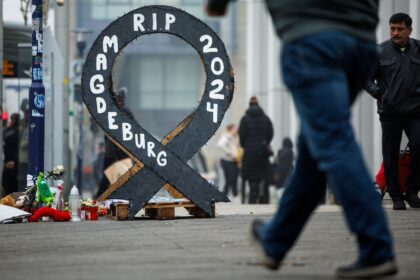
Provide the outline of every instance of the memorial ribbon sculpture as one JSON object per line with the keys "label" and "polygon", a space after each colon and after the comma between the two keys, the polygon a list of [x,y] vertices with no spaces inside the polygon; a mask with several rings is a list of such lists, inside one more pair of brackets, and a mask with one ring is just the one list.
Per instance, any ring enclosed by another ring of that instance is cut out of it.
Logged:
{"label": "memorial ribbon sculpture", "polygon": [[[116,145],[117,144],[136,164],[114,184],[110,186],[100,199],[113,198],[126,199],[130,201],[129,217],[132,218],[162,187],[175,189],[202,210],[208,217],[214,217],[213,202],[229,202],[228,198],[186,163],[207,142],[220,126],[224,115],[232,101],[234,84],[232,67],[223,43],[216,33],[203,22],[182,10],[167,6],[145,6],[132,11],[114,21],[97,37],[88,54],[83,68],[82,81],[82,92],[84,101],[93,118]],[[157,33],[166,33],[175,35],[186,41],[197,51],[202,61],[207,76],[204,93],[196,109],[164,138],[159,142],[138,123],[126,113],[118,108],[113,96],[112,70],[116,57],[126,45],[138,37]]]}

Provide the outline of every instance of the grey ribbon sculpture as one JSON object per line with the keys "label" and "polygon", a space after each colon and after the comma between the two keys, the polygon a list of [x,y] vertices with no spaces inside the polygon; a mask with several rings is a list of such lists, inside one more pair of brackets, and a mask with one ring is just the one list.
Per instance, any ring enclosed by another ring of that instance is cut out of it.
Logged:
{"label": "grey ribbon sculpture", "polygon": [[[232,67],[223,43],[216,33],[203,22],[182,10],[167,6],[145,6],[132,11],[114,21],[97,37],[88,54],[83,68],[82,81],[82,89],[83,99],[93,118],[111,139],[135,161],[135,168],[122,179],[120,187],[114,188],[110,187],[101,198],[118,198],[130,200],[129,218],[133,218],[138,211],[143,208],[155,193],[164,185],[169,185],[181,193],[211,217],[215,216],[212,206],[213,202],[229,202],[228,198],[185,163],[211,138],[219,127],[233,97],[234,80]],[[203,63],[207,77],[203,96],[197,108],[160,142],[153,137],[138,123],[116,105],[112,88],[112,68],[118,54],[128,43],[141,36],[156,33],[166,33],[178,36],[191,45],[198,53]]]}

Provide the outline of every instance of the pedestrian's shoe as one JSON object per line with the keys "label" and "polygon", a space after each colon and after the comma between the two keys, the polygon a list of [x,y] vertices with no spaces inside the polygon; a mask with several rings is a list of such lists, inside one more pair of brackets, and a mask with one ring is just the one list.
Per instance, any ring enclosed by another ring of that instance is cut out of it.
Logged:
{"label": "pedestrian's shoe", "polygon": [[398,269],[395,260],[389,260],[387,261],[373,265],[368,265],[357,262],[349,266],[339,267],[336,271],[336,275],[338,278],[359,279],[365,279],[379,277],[384,276],[395,275],[398,271]]}
{"label": "pedestrian's shoe", "polygon": [[405,199],[411,208],[420,208],[420,198],[415,194],[406,194]]}
{"label": "pedestrian's shoe", "polygon": [[280,261],[277,260],[267,255],[264,248],[260,238],[259,235],[259,230],[263,224],[263,221],[257,219],[252,222],[249,237],[251,245],[253,245],[257,252],[260,260],[263,265],[268,268],[272,270],[276,270],[278,269],[280,265]]}
{"label": "pedestrian's shoe", "polygon": [[398,197],[396,198],[392,198],[393,202],[393,210],[406,210],[406,206],[403,198],[402,197]]}

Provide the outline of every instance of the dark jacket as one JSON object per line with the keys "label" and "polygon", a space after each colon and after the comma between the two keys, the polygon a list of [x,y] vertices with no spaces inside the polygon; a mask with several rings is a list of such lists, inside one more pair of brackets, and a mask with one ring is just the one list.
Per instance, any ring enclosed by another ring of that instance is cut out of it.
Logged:
{"label": "dark jacket", "polygon": [[[266,0],[268,9],[272,17],[276,32],[285,42],[291,41],[307,35],[332,30],[339,30],[370,41],[375,41],[376,36],[375,32],[378,21],[378,0],[331,0],[327,1],[323,0]],[[211,8],[225,7],[229,0],[209,0],[207,5]]]}
{"label": "dark jacket", "polygon": [[273,137],[273,127],[270,119],[266,116],[261,108],[257,105],[251,105],[244,116],[241,120],[239,130],[240,143],[244,150],[244,153],[242,161],[242,175],[244,179],[251,180],[261,180],[266,179],[269,165],[269,159],[270,155],[269,150],[269,145]]}
{"label": "dark jacket", "polygon": [[227,3],[234,0],[209,0],[206,2],[208,2],[207,4],[210,9],[218,9],[216,10],[222,9],[226,9]]}
{"label": "dark jacket", "polygon": [[[404,52],[390,40],[385,41],[378,46],[379,52],[379,60],[371,79],[368,83],[366,89],[372,96],[378,100],[378,113],[382,115],[388,115],[392,116],[401,115],[420,115],[420,44],[418,40],[410,39]],[[383,96],[383,103],[381,101]]]}

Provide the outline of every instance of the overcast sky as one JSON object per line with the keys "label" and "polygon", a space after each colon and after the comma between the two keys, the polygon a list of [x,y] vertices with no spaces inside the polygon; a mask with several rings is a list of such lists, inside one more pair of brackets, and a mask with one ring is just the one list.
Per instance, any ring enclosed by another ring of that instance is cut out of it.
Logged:
{"label": "overcast sky", "polygon": [[[3,18],[5,23],[18,23],[23,24],[24,22],[22,14],[20,10],[20,0],[3,0]],[[54,17],[54,12],[50,11],[48,18],[48,24],[53,23]],[[28,19],[28,25],[31,26],[31,7],[29,8]],[[50,6],[52,2],[53,1],[50,1]]]}

